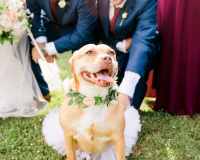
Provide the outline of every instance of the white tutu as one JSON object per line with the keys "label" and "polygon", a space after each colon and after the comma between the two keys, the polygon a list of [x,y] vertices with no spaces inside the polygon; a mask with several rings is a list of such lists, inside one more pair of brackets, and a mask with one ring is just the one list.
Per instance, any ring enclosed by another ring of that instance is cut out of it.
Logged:
{"label": "white tutu", "polygon": [[[60,109],[56,108],[50,111],[50,112],[44,119],[42,130],[42,132],[45,137],[46,143],[50,146],[51,146],[61,154],[64,156],[67,152],[65,145],[63,131],[59,123],[59,115]],[[132,147],[135,145],[138,138],[138,133],[141,129],[140,118],[138,111],[132,107],[130,107],[124,112],[125,118],[125,120],[126,124],[124,133],[125,137],[126,149],[126,156],[129,156],[130,153],[132,153]],[[77,160],[82,160],[86,157],[86,160],[116,160],[115,153],[113,145],[111,145],[108,149],[100,153],[92,154],[82,151],[78,149],[76,151],[76,156]]]}

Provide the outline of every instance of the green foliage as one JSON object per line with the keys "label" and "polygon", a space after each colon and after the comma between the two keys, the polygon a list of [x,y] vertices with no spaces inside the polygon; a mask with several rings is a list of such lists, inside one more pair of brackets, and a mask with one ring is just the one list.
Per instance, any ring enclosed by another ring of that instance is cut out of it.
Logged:
{"label": "green foliage", "polygon": [[11,34],[11,30],[10,32],[4,32],[4,30],[2,34],[0,34],[0,41],[2,45],[3,45],[5,41],[9,41],[11,44],[12,45],[13,45],[13,41],[18,42],[19,42],[19,38]]}
{"label": "green foliage", "polygon": [[[184,118],[180,116],[174,116],[161,110],[157,111],[152,110],[151,107],[156,104],[150,99],[146,98],[143,103],[140,110],[140,115],[142,126],[141,132],[139,133],[139,137],[136,144],[133,148],[133,154],[126,158],[129,160],[200,160],[200,115],[196,114],[194,118]],[[48,160],[63,160],[67,159],[59,154],[46,144],[42,132],[42,125],[43,119],[52,108],[61,107],[66,95],[63,91],[59,92],[53,92],[51,100],[47,109],[38,116],[30,118],[8,118],[4,120],[0,118],[0,160]],[[59,61],[57,61],[60,69],[61,69],[61,74],[63,81],[68,76],[71,78],[69,59],[72,54],[69,52],[61,55],[58,55]]]}

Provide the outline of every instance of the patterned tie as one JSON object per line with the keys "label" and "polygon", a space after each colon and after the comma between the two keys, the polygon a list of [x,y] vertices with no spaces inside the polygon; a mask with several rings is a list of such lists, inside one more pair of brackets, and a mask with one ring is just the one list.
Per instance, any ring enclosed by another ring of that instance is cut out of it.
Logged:
{"label": "patterned tie", "polygon": [[58,1],[56,0],[51,0],[51,5],[50,3],[52,14],[55,20],[58,20]]}
{"label": "patterned tie", "polygon": [[110,30],[113,35],[115,35],[115,30],[114,32],[116,22],[119,14],[121,10],[121,8],[117,8],[115,7],[114,15],[110,23]]}

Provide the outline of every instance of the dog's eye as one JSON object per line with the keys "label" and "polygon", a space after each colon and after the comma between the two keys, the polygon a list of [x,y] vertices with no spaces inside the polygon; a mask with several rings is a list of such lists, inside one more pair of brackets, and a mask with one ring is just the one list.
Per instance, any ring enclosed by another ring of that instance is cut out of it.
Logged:
{"label": "dog's eye", "polygon": [[112,55],[116,54],[112,51],[109,53]]}
{"label": "dog's eye", "polygon": [[85,54],[92,54],[92,51],[89,51]]}

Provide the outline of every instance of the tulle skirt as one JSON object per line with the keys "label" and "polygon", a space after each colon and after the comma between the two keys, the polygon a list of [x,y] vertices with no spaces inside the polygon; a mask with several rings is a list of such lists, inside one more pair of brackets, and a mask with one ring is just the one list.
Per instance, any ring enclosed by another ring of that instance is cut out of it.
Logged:
{"label": "tulle skirt", "polygon": [[[59,154],[65,155],[67,152],[65,145],[64,138],[64,134],[62,129],[59,123],[59,115],[60,109],[58,108],[54,108],[56,109],[51,110],[49,114],[45,116],[43,123],[42,132],[45,137],[45,139],[46,143],[54,149],[58,151]],[[125,118],[125,122],[126,124],[124,133],[125,137],[126,149],[126,156],[129,156],[130,153],[132,153],[132,147],[136,144],[138,137],[138,133],[141,129],[140,118],[138,111],[132,107],[130,107],[124,112]],[[91,160],[116,160],[115,151],[114,152],[114,147],[112,144],[109,148],[104,151],[100,153],[90,154],[79,149],[76,150],[76,156],[77,160],[84,160],[82,159]]]}
{"label": "tulle skirt", "polygon": [[29,44],[26,32],[23,30],[18,30],[16,34],[20,39],[19,43],[14,43],[13,46],[8,42],[5,42],[4,45],[0,45],[0,118],[15,117],[31,117],[36,115],[43,111],[47,107],[48,103],[44,100],[36,80],[32,71],[30,63]]}

